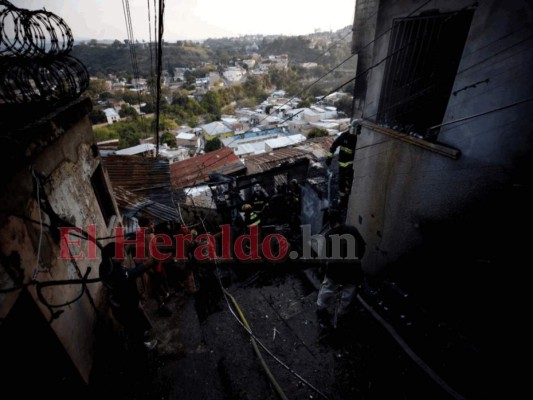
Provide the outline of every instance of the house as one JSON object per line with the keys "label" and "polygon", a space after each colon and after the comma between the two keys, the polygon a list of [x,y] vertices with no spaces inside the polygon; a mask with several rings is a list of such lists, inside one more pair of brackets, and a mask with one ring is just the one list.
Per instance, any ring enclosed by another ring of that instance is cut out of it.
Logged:
{"label": "house", "polygon": [[[0,151],[2,158],[6,163],[0,181],[0,290],[0,317],[2,321],[2,341],[0,349],[4,366],[3,390],[17,390],[27,382],[28,370],[39,371],[31,380],[32,387],[24,391],[65,398],[72,395],[73,390],[82,395],[90,378],[97,354],[98,325],[109,322],[109,311],[102,284],[99,280],[100,249],[86,238],[88,233],[93,237],[108,237],[114,235],[113,228],[120,223],[120,215],[113,197],[110,182],[99,157],[88,115],[92,107],[90,99],[83,98],[55,107],[45,108],[40,105],[22,105],[28,119],[13,118],[13,108],[6,115],[0,106],[1,123],[13,121],[13,125],[2,128],[2,136],[14,139],[5,141]],[[82,285],[80,279],[97,279],[94,283]],[[59,282],[68,280],[79,282],[66,285]]]}
{"label": "house", "polygon": [[115,154],[119,156],[122,155],[137,155],[145,157],[155,157],[156,149],[156,145],[149,143],[141,144],[131,147],[122,149],[115,152]]}
{"label": "house", "polygon": [[[531,39],[533,32],[533,6],[521,0],[471,2],[466,0],[434,1],[428,5],[413,0],[395,2],[357,1],[352,48],[358,58],[354,114],[366,118],[355,154],[353,185],[349,203],[348,222],[357,226],[367,243],[363,266],[369,274],[393,274],[406,282],[436,315],[459,324],[469,338],[479,338],[492,329],[493,319],[483,310],[495,293],[487,288],[501,287],[498,277],[512,274],[514,282],[525,279],[524,260],[528,259],[529,242],[519,229],[526,220],[530,221],[532,200],[530,187],[533,180],[533,133],[531,119],[533,112],[533,88],[529,71],[533,70]],[[471,397],[489,397],[489,389],[485,389]]]}
{"label": "house", "polygon": [[240,82],[246,75],[246,70],[240,67],[235,66],[233,67],[229,67],[224,70],[222,76],[223,74],[224,79],[230,84],[234,84]]}
{"label": "house", "polygon": [[220,149],[198,156],[174,163],[170,165],[171,182],[174,189],[178,189],[195,186],[208,181],[210,173],[219,173],[227,175],[238,174],[244,171],[245,167],[235,154],[231,148],[224,147]]}
{"label": "house", "polygon": [[206,140],[211,140],[215,138],[219,138],[220,139],[228,137],[233,136],[234,130],[221,121],[215,121],[210,123],[199,126],[202,129],[203,135]]}
{"label": "house", "polygon": [[167,159],[151,157],[144,157],[137,155],[111,155],[102,159],[102,163],[108,175],[113,187],[120,187],[150,200],[170,207],[174,206],[172,199],[169,160]]}
{"label": "house", "polygon": [[103,110],[106,116],[108,125],[109,124],[112,124],[119,121],[121,119],[117,111],[113,108],[107,108]]}
{"label": "house", "polygon": [[196,147],[196,143],[198,139],[196,135],[193,133],[189,133],[181,132],[176,135],[176,147],[182,146],[186,146],[195,148]]}
{"label": "house", "polygon": [[267,153],[275,149],[281,148],[297,144],[306,140],[306,136],[299,134],[294,135],[281,137],[274,139],[269,139],[265,141],[265,149]]}

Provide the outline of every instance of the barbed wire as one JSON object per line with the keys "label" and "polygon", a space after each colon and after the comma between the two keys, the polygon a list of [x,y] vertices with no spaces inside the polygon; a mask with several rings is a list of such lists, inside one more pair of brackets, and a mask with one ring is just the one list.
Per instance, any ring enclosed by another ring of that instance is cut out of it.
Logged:
{"label": "barbed wire", "polygon": [[72,49],[74,40],[71,30],[64,20],[58,16],[45,10],[29,10],[16,7],[6,0],[0,0],[0,104],[5,103],[11,104],[26,103],[56,102],[76,99],[89,87],[89,74],[82,62],[68,54]]}
{"label": "barbed wire", "polygon": [[6,0],[0,1],[0,7],[4,7],[0,12],[0,55],[9,56],[16,56],[31,57],[51,55],[63,55],[67,54],[72,50],[74,39],[71,31],[69,27],[63,19],[56,15],[43,9],[34,11],[15,7]]}
{"label": "barbed wire", "polygon": [[5,60],[0,66],[0,102],[11,103],[54,102],[61,100],[78,98],[89,86],[89,74],[84,65],[76,58],[64,55],[59,57],[50,57],[35,59],[21,59],[17,58]]}

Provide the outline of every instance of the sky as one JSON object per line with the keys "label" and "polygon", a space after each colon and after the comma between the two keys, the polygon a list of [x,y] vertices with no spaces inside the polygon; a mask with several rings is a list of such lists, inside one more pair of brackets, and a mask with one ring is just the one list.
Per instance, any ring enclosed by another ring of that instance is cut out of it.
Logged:
{"label": "sky", "polygon": [[[337,30],[353,23],[356,0],[270,0],[266,1],[248,0],[165,0],[164,37],[165,41],[184,40],[200,40],[209,38],[234,37],[250,34],[264,34],[298,35],[312,33],[316,30],[324,31]],[[34,10],[43,8],[56,14],[65,20],[70,27],[76,40],[93,39],[127,39],[127,34],[122,4],[124,0],[10,0],[15,6]],[[153,20],[153,0],[129,0],[134,38],[140,41],[149,39],[148,16],[148,3]]]}

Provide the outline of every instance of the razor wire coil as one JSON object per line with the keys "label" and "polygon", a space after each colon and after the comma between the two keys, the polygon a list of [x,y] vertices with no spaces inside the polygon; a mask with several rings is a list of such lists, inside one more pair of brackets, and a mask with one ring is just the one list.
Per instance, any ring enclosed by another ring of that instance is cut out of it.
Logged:
{"label": "razor wire coil", "polygon": [[6,0],[0,0],[0,103],[27,103],[72,100],[78,97],[88,88],[89,76],[86,68],[80,61],[73,57],[68,55],[72,49],[74,40],[71,29],[62,18],[46,10],[29,10],[16,7]]}

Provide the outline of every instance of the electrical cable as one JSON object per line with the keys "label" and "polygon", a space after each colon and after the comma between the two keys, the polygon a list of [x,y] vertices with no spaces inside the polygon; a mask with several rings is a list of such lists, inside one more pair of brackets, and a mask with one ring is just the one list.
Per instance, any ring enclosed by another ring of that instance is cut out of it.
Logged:
{"label": "electrical cable", "polygon": [[[271,357],[282,366],[301,381],[303,383],[325,399],[329,400],[329,398],[304,378],[293,370],[270,351],[253,333],[243,313],[234,297],[227,290],[223,285],[220,276],[220,270],[218,260],[214,260],[217,273],[216,274],[220,288],[223,294],[229,310],[232,315],[251,337],[251,341],[255,351],[261,363],[278,394],[282,399],[286,398],[281,388],[271,373],[257,348],[258,343],[267,353]],[[240,316],[240,317],[236,315],[231,306],[228,298],[230,299]],[[205,233],[207,230],[204,221],[202,222]]]}
{"label": "electrical cable", "polygon": [[[393,25],[391,27],[383,32],[377,36],[372,40],[358,49],[354,51],[351,55],[336,66],[332,68],[315,81],[303,89],[284,103],[279,107],[282,107],[286,105],[316,84],[332,72],[337,69],[356,55],[361,51],[375,42],[382,37],[387,33],[393,29]],[[389,57],[386,58],[373,66],[370,67],[361,73],[357,74],[355,77],[344,84],[340,86],[341,88],[347,84],[350,83],[365,73],[367,73],[386,59]],[[406,17],[410,16],[417,12],[424,7],[433,0],[428,0],[409,13]],[[259,124],[269,116],[267,115],[257,123]],[[335,92],[333,91],[328,94],[328,95]],[[325,96],[321,99],[323,99],[327,96]],[[248,131],[244,133],[251,132]]]}
{"label": "electrical cable", "polygon": [[156,123],[155,127],[156,131],[156,158],[159,154],[159,138],[160,116],[161,85],[162,65],[162,46],[164,26],[164,0],[159,0],[158,21],[157,51],[156,53],[157,57],[156,80]]}
{"label": "electrical cable", "polygon": [[34,167],[32,165],[31,170],[32,178],[33,178],[36,190],[37,204],[39,215],[39,238],[38,243],[36,260],[36,264],[33,271],[32,280],[35,280],[37,276],[40,272],[44,272],[48,272],[48,270],[43,270],[41,271],[40,266],[40,257],[42,244],[43,228],[42,216],[40,204],[40,183],[36,175]]}
{"label": "electrical cable", "polygon": [[533,100],[533,96],[510,104],[493,109],[483,112],[454,120],[430,127],[429,130],[433,130],[441,127],[456,123],[461,122],[489,114],[519,105]]}

